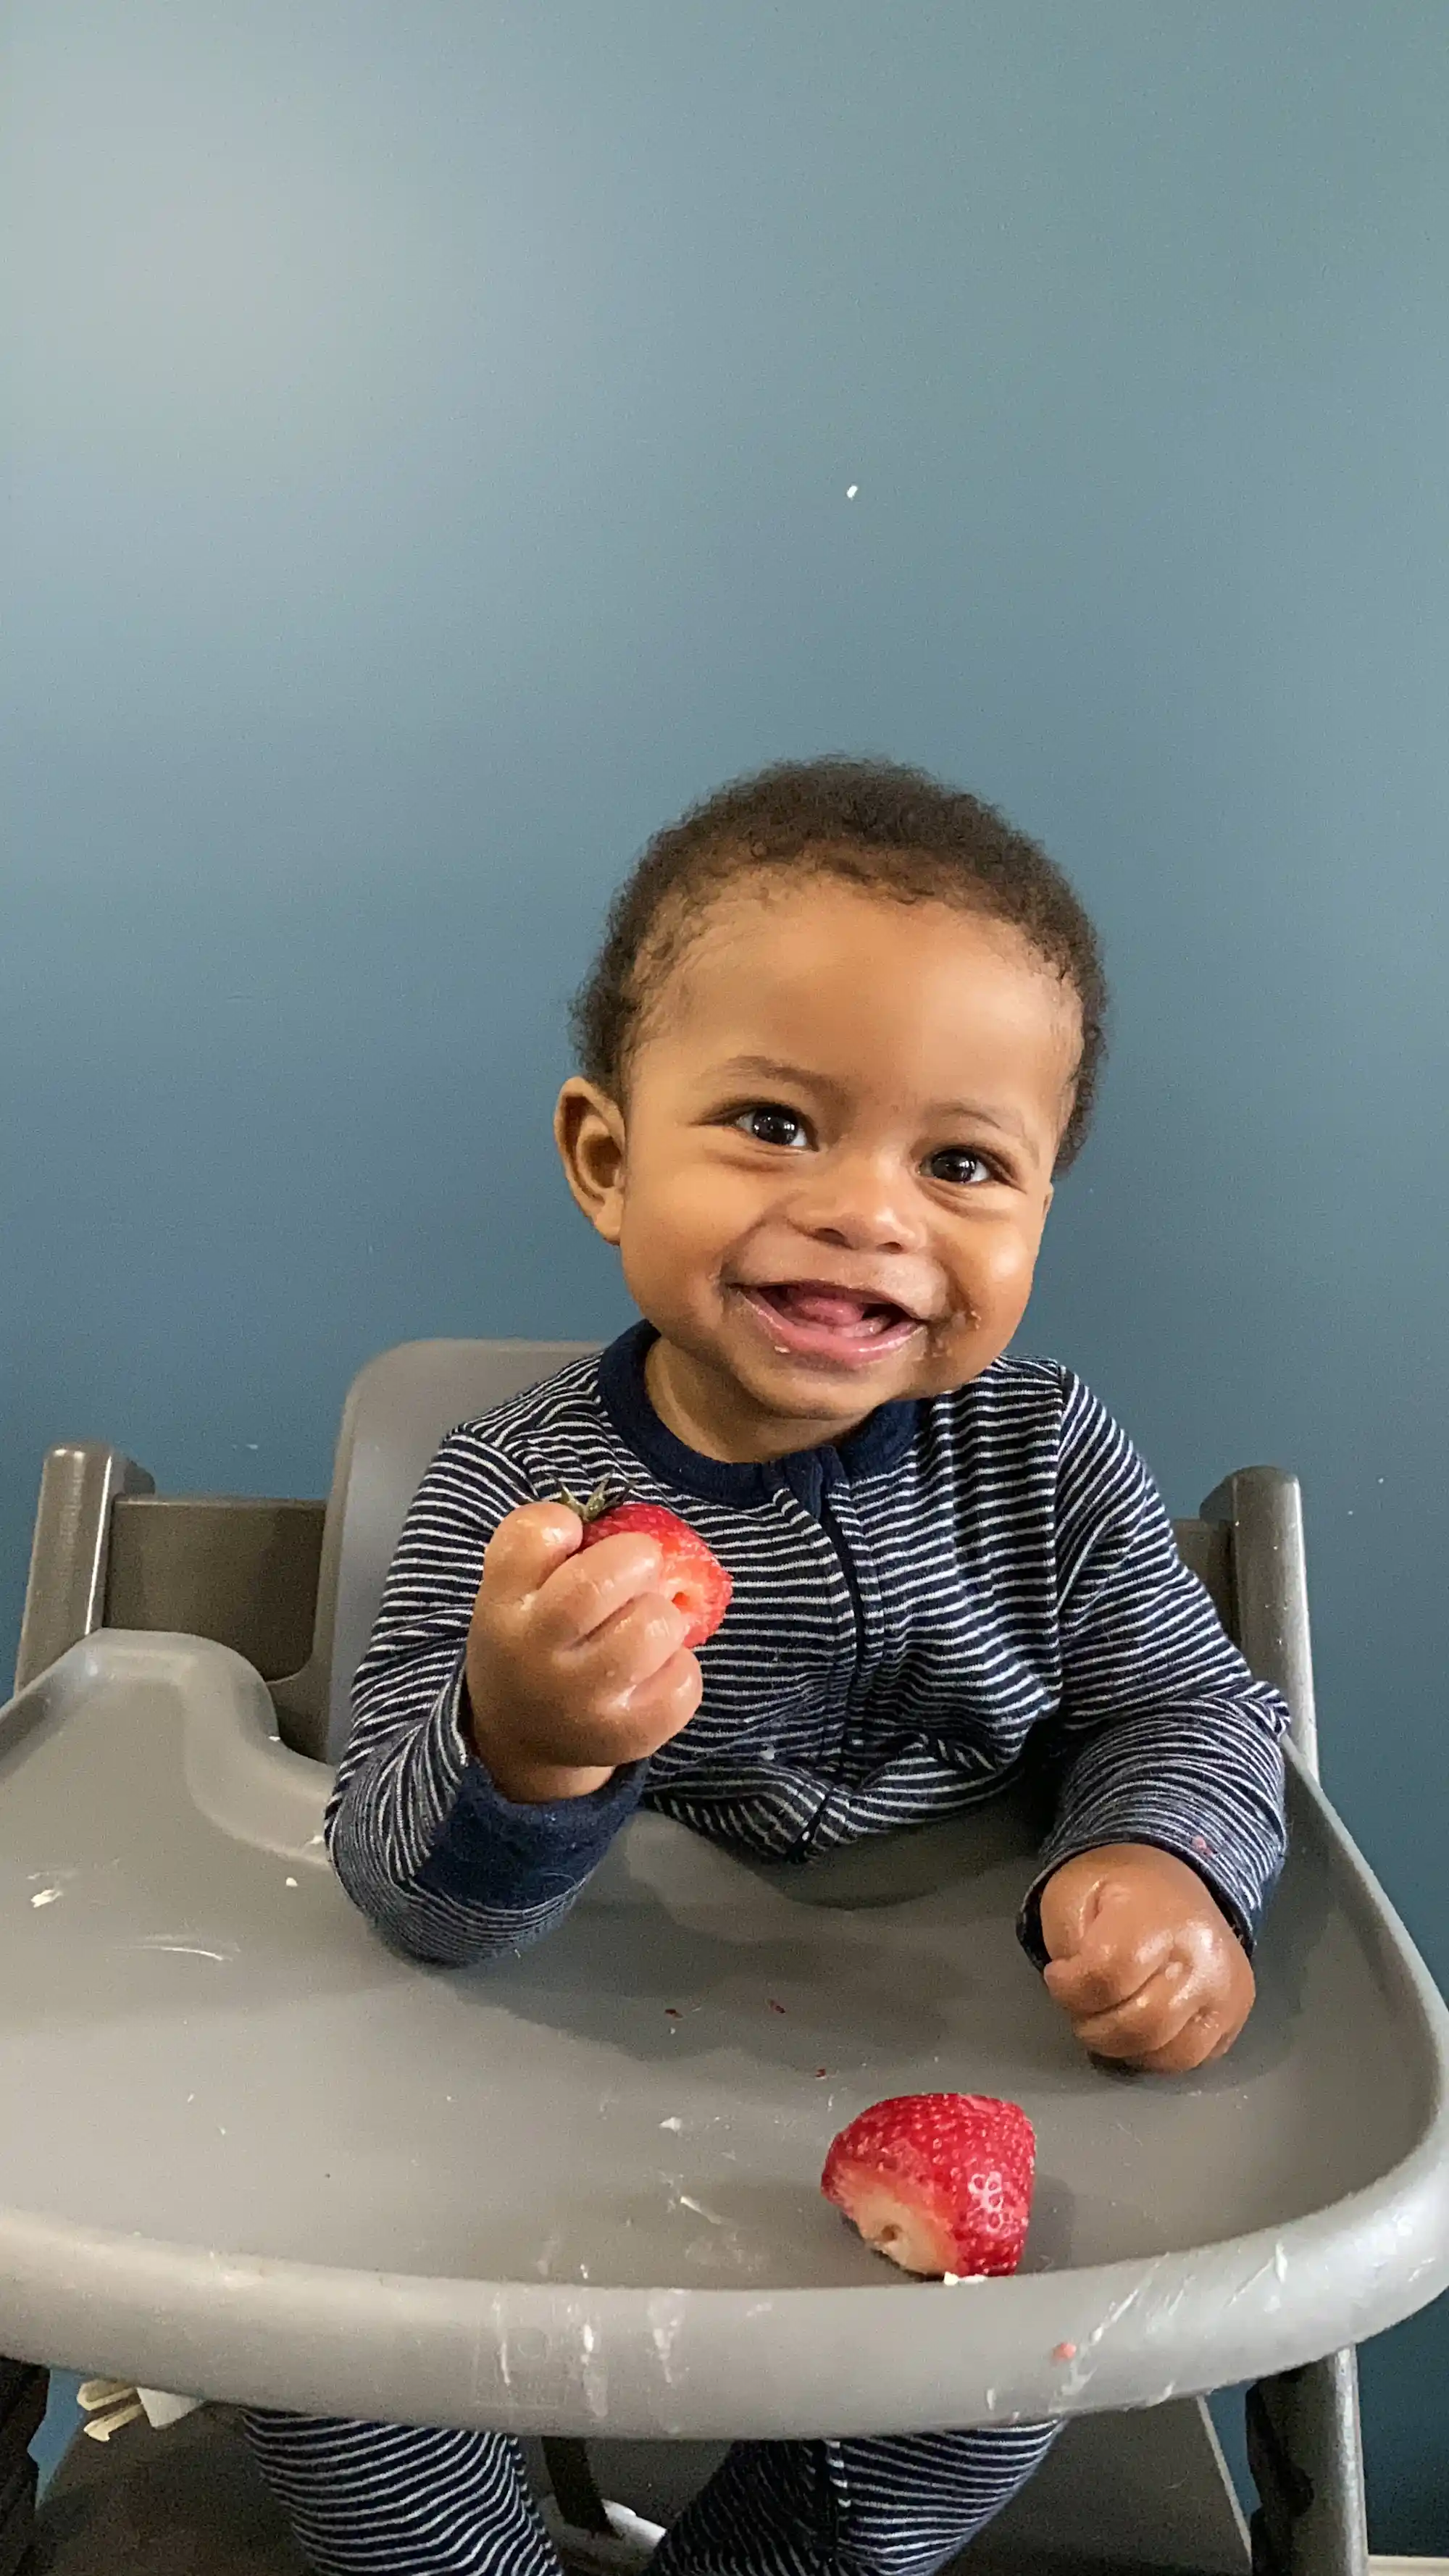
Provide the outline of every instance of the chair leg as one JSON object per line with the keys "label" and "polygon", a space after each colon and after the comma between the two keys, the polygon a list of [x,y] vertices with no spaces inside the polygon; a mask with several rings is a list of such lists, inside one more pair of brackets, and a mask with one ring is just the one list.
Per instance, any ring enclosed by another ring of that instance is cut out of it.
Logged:
{"label": "chair leg", "polygon": [[1246,2426],[1249,2463],[1261,2502],[1251,2521],[1254,2576],[1368,2576],[1368,2548],[1355,2354],[1347,2349],[1324,2360],[1259,2383],[1247,2392]]}
{"label": "chair leg", "polygon": [[585,2443],[573,2439],[544,2438],[542,2446],[549,2481],[556,2503],[564,2519],[576,2529],[607,2537],[612,2536],[612,2528],[592,2470]]}
{"label": "chair leg", "polygon": [[[1367,2533],[1355,2354],[1350,2349],[1257,2384],[1248,2394],[1246,2420],[1249,2461],[1261,2502],[1251,2521],[1254,2576],[1368,2576]],[[1296,1480],[1272,1468],[1237,1470],[1202,1504],[1202,1518],[1231,1524],[1236,1639],[1253,1671],[1282,1690],[1290,1712],[1294,1747],[1312,1778],[1319,1770],[1300,1488]]]}

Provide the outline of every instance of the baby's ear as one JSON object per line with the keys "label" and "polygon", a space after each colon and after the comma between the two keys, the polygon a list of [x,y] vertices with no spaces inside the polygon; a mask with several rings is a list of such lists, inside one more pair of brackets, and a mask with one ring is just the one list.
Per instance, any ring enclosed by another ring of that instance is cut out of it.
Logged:
{"label": "baby's ear", "polygon": [[580,1076],[572,1076],[563,1086],[555,1111],[554,1134],[569,1186],[578,1205],[605,1240],[617,1246],[622,1228],[625,1135],[622,1111],[606,1093]]}

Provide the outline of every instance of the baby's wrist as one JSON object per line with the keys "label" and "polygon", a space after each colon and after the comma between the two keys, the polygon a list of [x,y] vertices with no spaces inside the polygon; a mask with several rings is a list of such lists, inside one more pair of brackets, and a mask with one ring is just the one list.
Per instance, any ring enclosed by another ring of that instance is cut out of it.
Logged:
{"label": "baby's wrist", "polygon": [[502,1764],[481,1752],[477,1755],[500,1796],[514,1805],[549,1805],[594,1795],[614,1777],[613,1768],[579,1768],[556,1766]]}

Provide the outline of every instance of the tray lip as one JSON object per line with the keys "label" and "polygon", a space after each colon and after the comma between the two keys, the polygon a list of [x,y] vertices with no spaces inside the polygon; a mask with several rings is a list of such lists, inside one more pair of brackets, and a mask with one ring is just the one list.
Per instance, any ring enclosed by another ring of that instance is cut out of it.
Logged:
{"label": "tray lip", "polygon": [[[662,2300],[677,2330],[724,2320],[762,2354],[772,2329],[790,2341],[821,2320],[820,2301],[831,2300],[830,2319],[902,2338],[878,2284],[825,2286],[599,2285],[388,2272],[207,2248],[0,2205],[0,2336],[24,2357],[53,2362],[56,2353],[32,2348],[43,2309],[86,2311],[109,2361],[123,2367],[128,2344],[148,2382],[170,2368],[158,2348],[190,2341],[197,2327],[218,2318],[224,2395],[247,2395],[228,2368],[228,2310],[245,2305],[253,2402],[267,2402],[256,2337],[276,2351],[309,2333],[319,2388],[340,2336],[377,2345],[384,2368],[400,2324],[442,2349],[461,2335],[479,2352],[516,2332],[571,2345],[591,2328],[618,2365],[646,2356]],[[1334,2307],[1347,2321],[1326,2340],[1311,2298],[1297,2331],[1276,2336],[1273,2369],[1315,2359],[1334,2341],[1361,2340],[1412,2313],[1449,2285],[1449,2011],[1394,1908],[1313,1776],[1295,1760],[1295,1783],[1386,1941],[1389,1959],[1420,2022],[1432,2069],[1427,2119],[1414,2147],[1382,2175],[1320,2211],[1192,2248],[981,2283],[972,2292],[975,2314],[1014,2331],[1048,2310],[1065,2332],[1064,2316],[1112,2318],[1154,2286],[1201,2317],[1235,2309],[1250,2283],[1276,2264],[1345,2281]],[[0,1713],[0,1749],[21,1709],[49,1694],[61,1664],[86,1667],[94,1678],[148,1664],[174,1681],[199,1662],[214,1662],[230,1697],[265,1690],[250,1666],[229,1647],[171,1632],[100,1631],[76,1644]],[[1144,2353],[1141,2394],[1091,2397],[1090,2386],[1053,2392],[1053,2410],[1068,2413],[1160,2398],[1161,2351],[1155,2369]],[[1176,2378],[1173,2394],[1258,2371],[1222,2367],[1223,2349],[1208,2336],[1216,2366],[1199,2380]],[[950,2359],[943,2326],[932,2336],[922,2315],[910,2335]],[[268,1745],[289,1767],[305,1758]],[[487,2419],[500,2420],[495,2391]]]}
{"label": "tray lip", "polygon": [[[414,2360],[458,2352],[502,2354],[510,2336],[535,2335],[550,2353],[578,2348],[635,2375],[625,2408],[609,2416],[616,2433],[674,2431],[708,2438],[737,2431],[773,2342],[797,2349],[829,2328],[874,2326],[875,2360],[886,2365],[906,2333],[906,2309],[881,2307],[882,2288],[692,2288],[501,2282],[376,2271],[212,2250],[0,2209],[0,2337],[16,2356],[52,2366],[101,2367],[151,2386],[181,2378],[210,2383],[184,2392],[243,2403],[278,2403],[275,2369],[302,2354],[302,2394],[283,2401],[335,2412],[361,2411],[336,2395],[336,2358],[373,2362],[385,2377],[405,2345]],[[1100,2392],[1067,2369],[1008,2409],[964,2397],[952,2403],[954,2421],[1003,2422],[1151,2404],[1307,2363],[1394,2325],[1449,2287],[1449,2177],[1417,2194],[1418,2208],[1371,2211],[1355,2265],[1369,2291],[1384,2281],[1384,2256],[1418,2235],[1421,2255],[1398,2291],[1361,2297],[1349,2322],[1325,2328],[1315,2309],[1273,2336],[1267,2359],[1248,2319],[1232,2336],[1180,2348],[1180,2310],[1199,2308],[1203,2323],[1230,2312],[1283,2251],[1288,2229],[1264,2229],[1195,2254],[1153,2256],[975,2284],[972,2307],[988,2326],[963,2376],[1007,2380],[1021,2368],[1021,2330],[1064,2362],[1092,2349],[1107,2329],[1155,2287],[1176,2332],[1117,2369]],[[602,2419],[584,2402],[540,2404],[515,2360],[502,2397],[494,2385],[442,2413],[429,2399],[426,2421],[598,2433]],[[732,2328],[729,2361],[689,2403],[656,2359],[661,2320],[674,2335],[717,2319]],[[818,2421],[806,2403],[758,2417],[760,2430],[792,2434],[929,2429],[930,2417],[898,2423],[876,2394],[857,2422]],[[85,2349],[58,2351],[38,2323],[38,2311],[57,2305],[51,2284],[84,2327]],[[940,2309],[936,2334],[909,2328],[909,2341],[949,2369],[955,2356]],[[181,2355],[200,2329],[217,2362],[196,2370]],[[1300,2245],[1292,2259],[1323,2278],[1313,2246]],[[385,2396],[376,2401],[405,2421],[407,2400]],[[991,2334],[992,2311],[1013,2334]]]}

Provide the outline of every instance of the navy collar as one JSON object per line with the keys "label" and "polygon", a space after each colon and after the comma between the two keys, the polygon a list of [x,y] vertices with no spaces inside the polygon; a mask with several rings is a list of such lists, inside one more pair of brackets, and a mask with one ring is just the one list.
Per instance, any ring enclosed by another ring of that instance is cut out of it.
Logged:
{"label": "navy collar", "polygon": [[683,1443],[661,1422],[648,1392],[645,1377],[646,1355],[659,1334],[646,1320],[628,1330],[602,1352],[598,1365],[598,1389],[605,1410],[616,1432],[662,1482],[701,1497],[743,1506],[763,1503],[784,1486],[797,1486],[801,1464],[813,1460],[826,1487],[842,1477],[851,1482],[891,1469],[906,1454],[916,1434],[919,1406],[915,1399],[882,1404],[840,1443],[767,1462],[733,1462],[713,1460]]}

